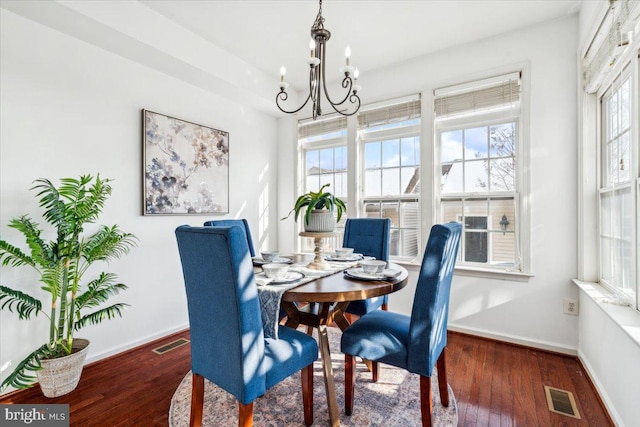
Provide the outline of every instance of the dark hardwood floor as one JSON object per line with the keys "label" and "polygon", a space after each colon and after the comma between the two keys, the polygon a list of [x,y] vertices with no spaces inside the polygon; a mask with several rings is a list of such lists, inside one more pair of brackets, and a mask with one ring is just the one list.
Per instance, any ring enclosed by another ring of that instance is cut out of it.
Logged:
{"label": "dark hardwood floor", "polygon": [[[489,426],[493,427],[516,426],[584,426],[597,427],[614,425],[602,405],[584,369],[577,358],[456,333],[448,334],[448,379],[458,402],[459,426]],[[575,419],[548,411],[544,385],[569,391],[574,395],[581,419]]]}
{"label": "dark hardwood floor", "polygon": [[[575,358],[456,333],[449,333],[447,368],[449,382],[457,399],[459,410],[459,426],[489,426],[493,427],[514,426],[540,427],[553,426],[609,426],[613,424],[604,410],[583,368]],[[167,426],[170,402],[174,391],[190,368],[189,345],[185,345],[162,355],[155,354],[150,350],[181,337],[188,338],[189,334],[185,331],[132,350],[86,366],[77,389],[68,395],[53,399],[43,397],[38,387],[13,393],[0,398],[0,403],[70,403],[71,426]],[[548,411],[544,391],[545,385],[573,392],[582,419],[578,420]]]}

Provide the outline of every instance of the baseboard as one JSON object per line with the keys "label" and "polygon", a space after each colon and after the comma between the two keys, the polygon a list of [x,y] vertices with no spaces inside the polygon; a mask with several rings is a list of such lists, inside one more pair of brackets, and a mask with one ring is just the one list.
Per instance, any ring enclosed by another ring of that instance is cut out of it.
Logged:
{"label": "baseboard", "polygon": [[547,351],[574,356],[578,355],[577,348],[560,344],[539,340],[526,339],[521,337],[505,334],[501,334],[477,328],[473,328],[465,326],[461,326],[450,322],[448,325],[448,329],[455,332],[458,332],[505,342],[522,346],[530,347]]}
{"label": "baseboard", "polygon": [[90,354],[85,361],[85,365],[107,358],[153,341],[184,330],[189,328],[188,322],[186,323],[172,327],[156,333],[148,335],[139,339],[133,340],[111,348],[96,354]]}
{"label": "baseboard", "polygon": [[577,356],[579,361],[582,365],[590,381],[597,392],[602,404],[615,425],[621,427],[626,427],[616,410],[612,402],[598,378],[594,370],[588,361],[584,353],[579,349]]}

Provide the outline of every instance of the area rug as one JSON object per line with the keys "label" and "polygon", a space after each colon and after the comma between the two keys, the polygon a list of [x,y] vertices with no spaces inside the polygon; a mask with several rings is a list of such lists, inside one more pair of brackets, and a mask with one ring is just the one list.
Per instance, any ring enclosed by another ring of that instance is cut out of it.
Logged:
{"label": "area rug", "polygon": [[[340,331],[329,327],[329,335],[333,369],[338,399],[341,426],[366,427],[405,427],[421,425],[419,381],[419,376],[385,364],[380,364],[380,375],[377,383],[372,383],[371,376],[363,363],[356,363],[357,371],[353,415],[347,416],[344,412],[344,355],[339,352]],[[304,426],[300,374],[297,373],[270,389],[254,402],[254,426],[263,427]],[[234,396],[205,380],[205,398],[203,420],[203,425],[209,427],[237,426],[238,405]],[[185,427],[189,424],[192,377],[190,371],[179,385],[172,399],[169,416],[169,427]],[[330,425],[321,363],[318,359],[314,365],[314,426]],[[450,407],[443,407],[440,402],[436,375],[432,375],[432,384],[434,399],[434,426],[445,427],[457,425],[457,403],[450,387]]]}

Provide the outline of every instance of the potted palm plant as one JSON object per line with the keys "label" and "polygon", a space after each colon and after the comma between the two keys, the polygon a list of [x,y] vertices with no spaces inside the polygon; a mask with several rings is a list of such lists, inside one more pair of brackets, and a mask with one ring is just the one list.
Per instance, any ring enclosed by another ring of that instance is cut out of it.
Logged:
{"label": "potted palm plant", "polygon": [[0,386],[0,390],[10,386],[20,389],[31,387],[37,379],[45,396],[54,397],[69,393],[76,387],[80,377],[89,342],[83,339],[74,339],[74,333],[85,326],[98,324],[104,320],[120,316],[127,304],[119,303],[102,306],[110,297],[126,289],[126,285],[116,282],[116,274],[102,272],[85,282],[83,277],[90,267],[99,261],[107,261],[118,258],[127,253],[135,245],[136,239],[134,235],[120,231],[117,226],[100,226],[97,231],[89,235],[84,234],[84,225],[96,222],[112,190],[108,179],[86,175],[77,178],[62,178],[60,187],[56,187],[47,179],[36,180],[33,188],[40,199],[39,204],[44,210],[43,219],[56,229],[55,239],[47,241],[42,238],[43,231],[35,221],[26,214],[12,219],[8,225],[24,234],[29,251],[25,251],[0,238],[0,259],[3,266],[34,268],[39,275],[41,289],[48,294],[48,311],[41,300],[20,290],[0,285],[0,309],[16,313],[20,319],[29,320],[42,313],[49,319],[48,340],[21,361]]}
{"label": "potted palm plant", "polygon": [[[302,195],[297,199],[293,209],[289,213],[283,220],[287,218],[293,213],[296,222],[303,207],[307,208],[304,216],[304,225],[305,231],[316,232],[329,232],[335,230],[336,222],[340,220],[344,212],[346,212],[346,207],[343,201],[324,189],[331,184],[326,184],[322,186],[318,192],[309,192]],[[336,215],[334,218],[334,209]]]}

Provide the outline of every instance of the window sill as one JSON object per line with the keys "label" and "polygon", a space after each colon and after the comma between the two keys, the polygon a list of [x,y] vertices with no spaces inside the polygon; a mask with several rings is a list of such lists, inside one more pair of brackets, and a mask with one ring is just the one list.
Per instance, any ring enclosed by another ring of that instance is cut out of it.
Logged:
{"label": "window sill", "polygon": [[[500,270],[465,267],[455,267],[453,275],[466,276],[502,280],[521,282],[528,282],[531,277],[534,277],[534,274],[521,272]],[[420,263],[396,260],[391,262],[404,266],[408,271],[419,271],[420,267]]]}
{"label": "window sill", "polygon": [[590,282],[585,282],[573,278],[573,283],[588,297],[592,299],[599,308],[603,311],[640,347],[640,312],[629,306],[616,304],[608,302],[611,298],[612,294],[602,286],[596,283]]}

